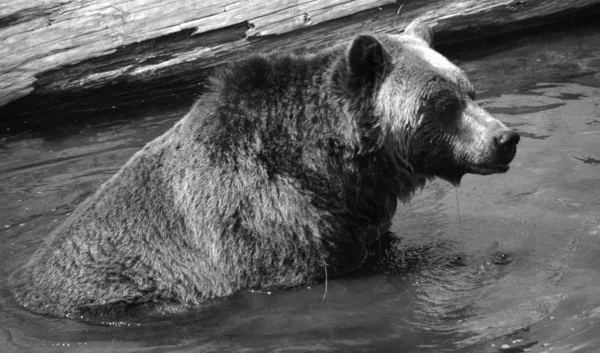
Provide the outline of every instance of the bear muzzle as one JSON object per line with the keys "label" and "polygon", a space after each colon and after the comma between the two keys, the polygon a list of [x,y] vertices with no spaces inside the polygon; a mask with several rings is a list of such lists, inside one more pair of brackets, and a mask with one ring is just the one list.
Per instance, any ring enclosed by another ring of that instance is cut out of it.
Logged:
{"label": "bear muzzle", "polygon": [[509,165],[515,157],[517,150],[517,145],[520,140],[520,136],[515,130],[504,128],[493,135],[492,153],[482,160],[477,163],[469,164],[467,173],[470,173],[482,175],[486,175],[498,173],[504,173],[509,170]]}
{"label": "bear muzzle", "polygon": [[497,173],[503,173],[509,170],[509,165],[515,157],[520,137],[517,132],[509,128],[500,121],[493,117],[489,113],[474,102],[468,101],[464,111],[462,123],[463,129],[471,132],[472,140],[466,146],[467,153],[470,157],[466,163],[466,172],[476,174],[485,175]]}

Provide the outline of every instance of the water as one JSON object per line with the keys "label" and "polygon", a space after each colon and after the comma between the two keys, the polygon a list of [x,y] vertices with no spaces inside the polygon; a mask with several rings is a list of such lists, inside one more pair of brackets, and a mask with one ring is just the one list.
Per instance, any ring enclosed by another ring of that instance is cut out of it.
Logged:
{"label": "water", "polygon": [[508,174],[491,176],[466,176],[459,191],[442,181],[435,181],[397,212],[393,229],[402,238],[401,250],[408,253],[383,267],[382,274],[329,280],[324,298],[325,284],[272,293],[242,291],[233,296],[211,302],[200,310],[173,316],[131,318],[118,322],[88,322],[37,316],[19,308],[7,287],[7,276],[31,255],[55,226],[146,143],[166,130],[185,113],[187,107],[168,113],[142,114],[134,119],[55,128],[53,133],[30,133],[4,137],[0,149],[0,352],[263,352],[363,351],[428,352],[600,352],[600,49],[600,31],[594,27],[551,32],[480,47],[476,53],[464,50],[453,55],[481,90],[479,103],[523,135],[518,152]]}

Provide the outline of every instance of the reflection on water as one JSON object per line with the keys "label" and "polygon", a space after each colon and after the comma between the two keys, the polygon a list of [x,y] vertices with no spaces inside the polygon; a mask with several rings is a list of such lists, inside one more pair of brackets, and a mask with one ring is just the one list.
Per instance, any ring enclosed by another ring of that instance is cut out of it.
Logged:
{"label": "reflection on water", "polygon": [[[0,351],[62,352],[133,351],[171,352],[264,351],[297,352],[317,351],[476,352],[594,352],[600,350],[600,182],[600,100],[600,89],[578,83],[538,83],[514,88],[491,86],[480,103],[523,135],[512,169],[505,175],[465,177],[459,191],[460,221],[454,187],[437,180],[397,211],[393,231],[402,239],[380,264],[381,274],[353,276],[328,282],[324,301],[325,284],[272,293],[242,291],[231,297],[207,303],[202,309],[178,315],[125,318],[117,322],[87,322],[36,316],[17,307],[7,287],[7,276],[25,261],[63,219],[144,144],[170,127],[184,112],[146,117],[137,120],[83,127],[76,133],[59,136],[34,135],[8,139],[0,148],[0,284]],[[476,84],[485,86],[486,77],[477,72],[477,60],[467,64],[475,73]],[[494,60],[487,56],[480,64]]]}

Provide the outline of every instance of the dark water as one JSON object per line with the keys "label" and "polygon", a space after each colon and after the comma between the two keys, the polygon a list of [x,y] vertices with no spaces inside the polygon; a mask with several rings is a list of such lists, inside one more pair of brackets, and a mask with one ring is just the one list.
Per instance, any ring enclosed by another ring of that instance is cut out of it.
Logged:
{"label": "dark water", "polygon": [[484,177],[466,176],[459,191],[441,181],[434,182],[396,213],[394,231],[405,238],[401,245],[420,261],[408,271],[390,269],[388,274],[340,279],[323,284],[275,293],[245,292],[209,303],[200,310],[173,317],[152,317],[120,322],[89,323],[34,315],[17,306],[7,287],[7,276],[39,247],[47,235],[83,200],[116,171],[135,151],[173,125],[188,109],[111,123],[71,126],[60,133],[39,133],[4,137],[0,146],[0,352],[256,352],[388,351],[399,352],[600,352],[600,73],[600,31],[587,28],[566,33],[551,33],[456,53],[455,57],[481,90],[479,103],[522,134],[518,154],[508,174]]}

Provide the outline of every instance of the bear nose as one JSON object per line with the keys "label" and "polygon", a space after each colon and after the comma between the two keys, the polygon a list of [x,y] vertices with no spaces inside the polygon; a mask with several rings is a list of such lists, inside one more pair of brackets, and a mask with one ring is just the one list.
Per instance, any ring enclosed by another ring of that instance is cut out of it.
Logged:
{"label": "bear nose", "polygon": [[499,147],[504,148],[513,146],[517,145],[520,139],[520,135],[516,132],[513,130],[508,130],[502,132],[498,135],[495,137],[496,143],[497,143]]}

